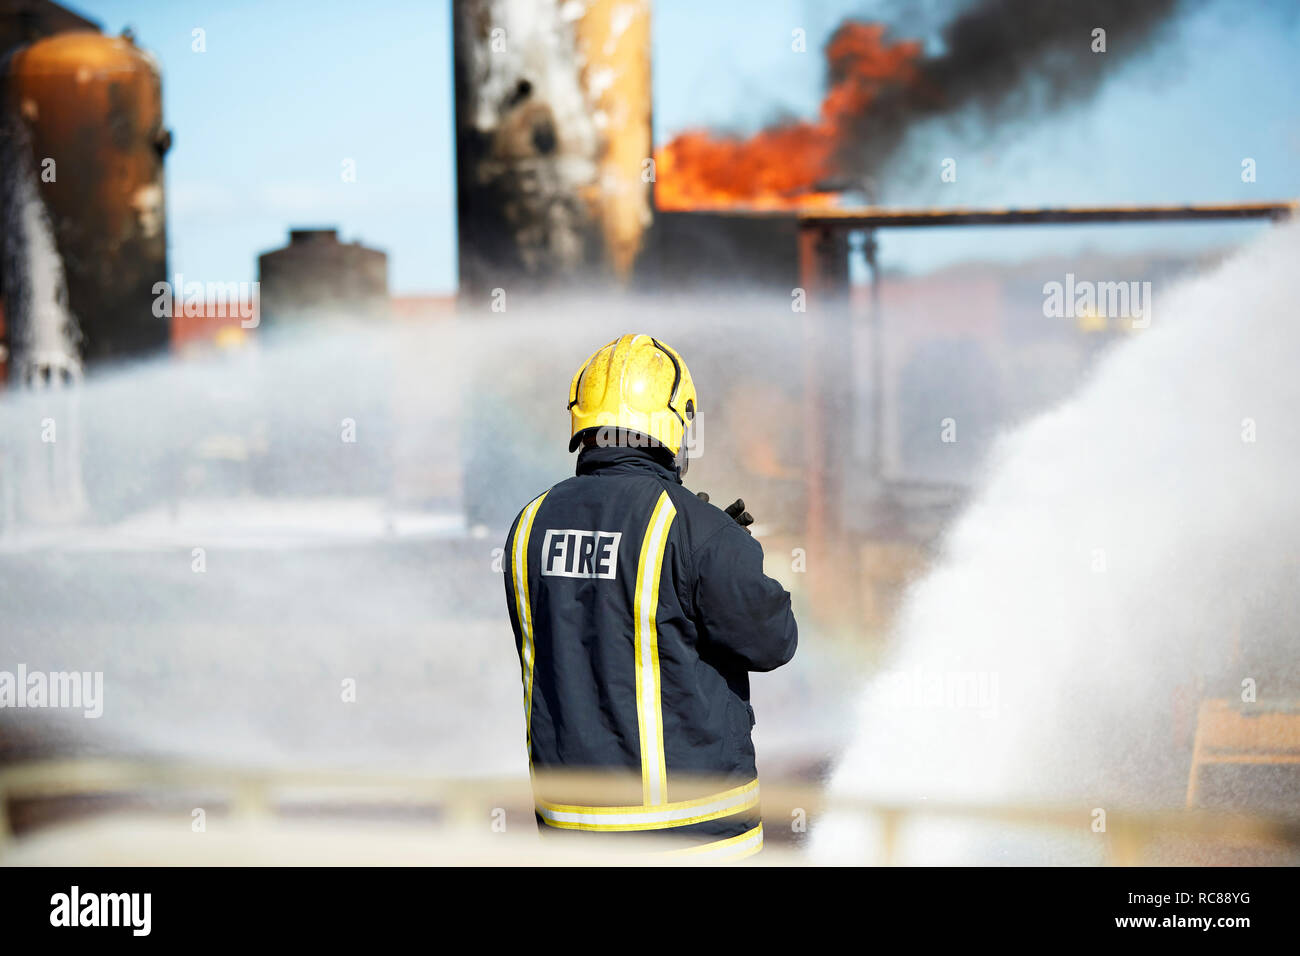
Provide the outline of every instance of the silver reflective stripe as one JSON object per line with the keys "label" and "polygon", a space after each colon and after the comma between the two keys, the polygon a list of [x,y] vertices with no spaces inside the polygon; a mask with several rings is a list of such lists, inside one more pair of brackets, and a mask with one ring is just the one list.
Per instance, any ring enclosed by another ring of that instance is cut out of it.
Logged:
{"label": "silver reflective stripe", "polygon": [[737,836],[684,849],[669,851],[663,856],[678,858],[684,863],[706,863],[710,864],[732,862],[759,852],[763,846],[763,832],[761,823],[750,830]]}

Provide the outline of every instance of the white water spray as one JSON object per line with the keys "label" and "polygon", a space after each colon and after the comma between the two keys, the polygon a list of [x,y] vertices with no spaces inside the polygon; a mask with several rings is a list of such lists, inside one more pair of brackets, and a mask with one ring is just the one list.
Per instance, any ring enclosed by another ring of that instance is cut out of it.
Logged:
{"label": "white water spray", "polygon": [[[1075,398],[1029,422],[997,445],[982,489],[947,537],[935,567],[910,593],[898,620],[894,660],[862,693],[856,738],[829,781],[831,794],[901,804],[1044,804],[1077,809],[1083,835],[1093,807],[1179,807],[1184,800],[1196,703],[1209,696],[1238,700],[1244,681],[1253,681],[1260,699],[1300,696],[1296,573],[1300,565],[1300,375],[1300,327],[1295,320],[1294,264],[1300,257],[1299,223],[1274,229],[1214,271],[1157,296],[1156,323],[1106,358]],[[1087,843],[1024,845],[996,829],[962,835],[952,826],[933,825],[912,831],[902,852],[906,862],[1090,861]],[[822,860],[863,859],[879,836],[865,820],[835,814],[814,830],[812,852]],[[1262,795],[1239,794],[1245,804]]]}
{"label": "white water spray", "polygon": [[[0,670],[103,672],[104,717],[87,721],[68,711],[0,709],[0,762],[7,742],[25,754],[162,756],[245,765],[394,767],[443,775],[516,773],[526,781],[518,661],[505,609],[499,551],[509,523],[524,501],[572,472],[565,401],[571,370],[596,347],[630,328],[652,328],[689,352],[695,373],[710,386],[705,448],[690,473],[691,488],[763,502],[755,513],[775,535],[782,527],[781,476],[765,486],[738,466],[739,452],[754,441],[725,418],[736,343],[753,330],[754,304],[705,303],[666,319],[661,301],[581,304],[565,299],[553,308],[488,320],[476,315],[421,324],[316,323],[264,333],[250,346],[187,360],[162,358],[92,374],[80,389],[88,511],[76,522],[17,521],[0,509]],[[753,681],[765,768],[817,760],[841,740],[844,668],[811,638],[791,666]],[[44,462],[51,446],[41,439],[51,391],[12,390],[0,396],[0,497],[17,519],[28,516],[32,487],[16,464]],[[799,328],[788,325],[747,346],[744,374],[768,391],[798,388],[798,365],[788,362]]]}
{"label": "white water spray", "polygon": [[7,107],[0,116],[0,208],[5,237],[3,270],[11,352],[10,380],[34,388],[78,382],[83,374],[77,345],[81,335],[75,318],[69,310],[64,267],[56,247],[53,226],[39,192],[30,143],[24,122]]}

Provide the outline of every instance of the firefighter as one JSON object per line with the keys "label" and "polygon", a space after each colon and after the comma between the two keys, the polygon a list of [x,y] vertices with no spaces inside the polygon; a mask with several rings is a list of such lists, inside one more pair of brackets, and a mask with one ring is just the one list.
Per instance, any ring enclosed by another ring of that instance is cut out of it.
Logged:
{"label": "firefighter", "polygon": [[[528,502],[511,527],[504,566],[507,601],[522,670],[526,734],[539,830],[548,835],[608,834],[677,835],[690,853],[728,861],[762,849],[748,672],[769,672],[792,659],[798,640],[788,592],[763,573],[763,551],[746,528],[753,520],[739,500],[725,511],[683,488],[698,400],[690,372],[676,351],[648,335],[625,335],[600,349],[579,368],[570,385],[571,451],[579,450],[575,475]],[[592,771],[627,784],[618,800],[572,791],[574,775],[555,771]]]}

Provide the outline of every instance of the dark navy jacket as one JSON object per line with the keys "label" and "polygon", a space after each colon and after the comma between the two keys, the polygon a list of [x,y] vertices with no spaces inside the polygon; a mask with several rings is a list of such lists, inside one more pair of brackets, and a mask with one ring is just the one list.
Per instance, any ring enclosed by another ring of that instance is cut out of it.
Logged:
{"label": "dark navy jacket", "polygon": [[[797,646],[797,629],[786,590],[762,573],[762,547],[727,514],[687,490],[661,450],[593,446],[580,452],[576,474],[527,505],[511,527],[504,566],[507,601],[522,665],[528,746],[534,775],[538,818],[544,829],[619,832],[668,831],[732,849],[761,840],[748,672],[772,670],[790,660]],[[616,804],[575,793],[543,794],[537,782],[552,768],[624,770],[631,784],[627,798]]]}

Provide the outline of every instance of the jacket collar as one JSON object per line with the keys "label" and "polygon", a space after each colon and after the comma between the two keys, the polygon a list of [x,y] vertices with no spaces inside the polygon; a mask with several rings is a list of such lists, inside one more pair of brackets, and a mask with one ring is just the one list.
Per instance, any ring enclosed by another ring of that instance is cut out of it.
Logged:
{"label": "jacket collar", "polygon": [[680,470],[672,464],[672,459],[667,449],[659,448],[642,448],[623,446],[592,446],[582,448],[577,458],[576,475],[637,474],[649,473],[681,484]]}

